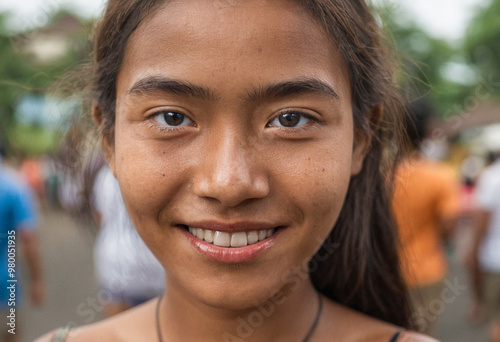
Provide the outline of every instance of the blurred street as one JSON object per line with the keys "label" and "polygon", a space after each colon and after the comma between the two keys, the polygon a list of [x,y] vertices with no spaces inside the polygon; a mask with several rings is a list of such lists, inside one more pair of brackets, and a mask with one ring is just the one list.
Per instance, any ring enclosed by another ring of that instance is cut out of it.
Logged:
{"label": "blurred street", "polygon": [[[87,324],[92,319],[97,320],[102,317],[101,308],[98,303],[93,271],[93,243],[89,228],[82,226],[62,210],[46,209],[41,212],[41,224],[39,228],[39,235],[43,259],[44,273],[47,285],[48,298],[42,308],[32,308],[27,301],[23,299],[23,304],[20,310],[21,323],[23,330],[22,342],[28,342],[48,331],[74,322],[79,325]],[[25,295],[28,289],[24,288]],[[28,272],[22,272],[23,276]]]}
{"label": "blurred street", "polygon": [[[107,298],[99,298],[94,282],[92,254],[92,239],[88,227],[79,226],[66,212],[51,209],[47,209],[42,212],[40,231],[44,268],[48,289],[48,300],[42,308],[32,308],[25,302],[20,311],[21,322],[24,332],[22,342],[31,342],[36,337],[57,327],[65,325],[71,322],[81,325],[100,319],[102,314],[99,302]],[[465,319],[470,297],[470,289],[464,271],[456,261],[452,261],[448,280],[452,283],[468,286],[465,291],[459,293],[451,303],[436,304],[437,311],[444,309],[437,328],[437,337],[444,342],[487,342],[487,330],[484,324],[477,328],[472,328]]]}
{"label": "blurred street", "polygon": [[448,304],[443,303],[444,310],[442,315],[439,319],[436,331],[436,338],[443,342],[488,342],[488,329],[487,324],[483,323],[477,327],[473,327],[466,319],[467,312],[471,299],[471,287],[469,283],[467,275],[463,267],[457,261],[455,257],[450,260],[450,272],[446,279],[453,283],[468,286],[465,291],[457,296],[455,300]]}

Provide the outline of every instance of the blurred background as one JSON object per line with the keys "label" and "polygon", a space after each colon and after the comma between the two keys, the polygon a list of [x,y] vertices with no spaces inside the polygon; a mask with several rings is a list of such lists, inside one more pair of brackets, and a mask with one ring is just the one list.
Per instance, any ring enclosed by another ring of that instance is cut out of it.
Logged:
{"label": "blurred background", "polygon": [[[56,83],[67,73],[86,63],[91,50],[90,34],[94,21],[104,8],[104,0],[23,0],[0,2],[0,140],[7,152],[6,162],[23,175],[35,194],[40,217],[38,231],[48,297],[41,307],[31,307],[29,301],[24,299],[19,315],[23,341],[31,341],[42,333],[66,324],[84,325],[102,318],[105,298],[96,286],[92,254],[95,237],[93,224],[78,218],[77,210],[69,210],[64,195],[66,184],[55,159],[72,116],[80,111],[81,100],[77,92],[71,95],[71,88],[61,90]],[[427,157],[447,163],[465,185],[467,179],[472,185],[486,164],[489,151],[500,150],[500,0],[402,0],[384,1],[372,2],[390,39],[400,53],[399,61],[403,66],[398,78],[404,87],[427,99],[434,108],[429,136],[422,148]],[[446,301],[427,318],[439,317],[435,335],[443,341],[487,341],[487,325],[483,322],[471,322],[467,316],[471,300],[471,286],[463,261],[473,229],[470,213],[474,211],[474,203],[465,198],[462,202],[463,215],[452,240],[445,245],[450,265],[448,279],[462,286],[452,301]],[[26,266],[20,259],[21,277],[27,278]]]}

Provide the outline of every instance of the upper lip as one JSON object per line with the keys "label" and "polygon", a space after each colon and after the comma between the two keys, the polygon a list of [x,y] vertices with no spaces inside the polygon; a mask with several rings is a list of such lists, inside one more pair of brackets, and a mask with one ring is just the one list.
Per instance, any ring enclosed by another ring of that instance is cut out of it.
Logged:
{"label": "upper lip", "polygon": [[281,227],[280,225],[261,222],[250,221],[228,222],[223,222],[211,220],[205,221],[200,221],[183,224],[184,226],[188,226],[192,228],[198,228],[215,231],[228,232],[234,232],[262,230],[267,230]]}

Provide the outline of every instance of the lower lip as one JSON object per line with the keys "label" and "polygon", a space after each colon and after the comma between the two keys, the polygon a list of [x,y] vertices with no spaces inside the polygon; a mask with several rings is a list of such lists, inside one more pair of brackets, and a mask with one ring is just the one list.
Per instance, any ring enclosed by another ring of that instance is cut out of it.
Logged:
{"label": "lower lip", "polygon": [[188,240],[201,254],[210,259],[219,263],[234,264],[248,262],[255,259],[273,246],[276,242],[277,237],[278,237],[283,229],[280,228],[275,231],[273,235],[266,239],[258,242],[254,244],[242,247],[222,247],[211,244],[197,238],[185,229],[181,229],[183,233]]}

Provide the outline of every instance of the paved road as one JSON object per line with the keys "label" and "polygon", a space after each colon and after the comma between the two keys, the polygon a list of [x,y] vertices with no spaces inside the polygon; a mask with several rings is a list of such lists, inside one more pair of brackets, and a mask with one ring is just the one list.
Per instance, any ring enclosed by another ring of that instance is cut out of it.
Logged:
{"label": "paved road", "polygon": [[[449,251],[450,270],[447,279],[448,283],[457,284],[459,286],[449,286],[449,288],[456,291],[455,298],[444,298],[442,301],[443,312],[439,319],[439,323],[436,330],[436,337],[445,342],[488,342],[488,328],[486,323],[476,327],[471,326],[466,319],[466,315],[468,307],[471,302],[471,288],[467,274],[461,262],[464,258],[464,251],[467,250],[472,238],[470,228],[466,227],[458,228],[455,240],[453,245]],[[435,306],[439,309],[439,304]],[[464,291],[461,289],[467,287]]]}
{"label": "paved road", "polygon": [[[100,319],[102,315],[102,307],[98,302],[106,298],[99,298],[95,287],[93,274],[92,247],[93,240],[88,228],[78,225],[66,214],[60,211],[47,210],[42,213],[42,222],[40,230],[44,267],[49,293],[48,300],[42,308],[32,308],[26,303],[22,306],[19,314],[24,331],[22,342],[31,342],[36,337],[49,330],[72,322],[81,325]],[[442,312],[436,332],[437,337],[444,342],[487,342],[485,326],[473,329],[466,322],[464,318],[470,295],[470,288],[463,290],[461,286],[467,286],[466,276],[462,268],[454,260],[448,278],[449,282],[461,285],[455,289],[455,297],[451,300],[449,296],[437,302],[430,316],[436,313]]]}
{"label": "paved road", "polygon": [[24,331],[22,341],[29,342],[44,333],[58,327],[74,323],[78,325],[83,325],[91,321],[100,319],[102,307],[97,302],[93,271],[93,258],[92,254],[93,240],[90,228],[83,226],[74,221],[69,215],[61,211],[45,210],[41,216],[40,236],[45,278],[47,282],[48,294],[47,300],[43,307],[33,309],[25,300],[21,309],[21,323]]}

